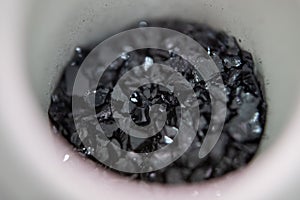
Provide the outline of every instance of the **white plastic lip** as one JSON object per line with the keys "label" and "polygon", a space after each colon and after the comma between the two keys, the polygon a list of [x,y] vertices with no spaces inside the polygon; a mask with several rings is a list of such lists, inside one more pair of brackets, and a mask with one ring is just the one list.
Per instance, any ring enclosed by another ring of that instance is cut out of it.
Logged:
{"label": "white plastic lip", "polygon": [[[57,148],[60,144],[49,130],[47,122],[43,120],[43,116],[34,97],[25,71],[24,45],[20,28],[22,27],[21,14],[22,1],[12,0],[7,13],[14,13],[16,18],[11,20],[11,24],[5,24],[6,30],[3,36],[4,40],[0,42],[5,49],[2,54],[5,59],[1,59],[1,67],[6,66],[0,74],[0,110],[1,122],[4,126],[1,131],[5,131],[5,140],[18,147],[14,152],[7,152],[18,156],[31,168],[24,168],[24,173],[34,171],[39,182],[47,187],[52,187],[62,199],[66,197],[70,199],[89,199],[152,199],[186,199],[190,198],[201,199],[226,199],[230,200],[239,199],[247,200],[260,199],[270,199],[279,192],[281,186],[290,183],[300,166],[298,155],[300,148],[299,142],[300,118],[300,105],[299,98],[291,121],[287,124],[283,134],[276,144],[257,158],[251,166],[241,172],[237,172],[230,177],[199,185],[174,187],[146,186],[141,184],[129,183],[112,179],[108,180],[106,175],[90,165],[79,167],[80,157],[75,155],[68,149]],[[29,113],[28,117],[18,122],[16,127],[16,113]],[[69,162],[62,163],[65,154],[70,154]],[[32,146],[39,151],[32,151]],[[90,169],[88,174],[84,168]],[[294,88],[298,92],[299,88]]]}

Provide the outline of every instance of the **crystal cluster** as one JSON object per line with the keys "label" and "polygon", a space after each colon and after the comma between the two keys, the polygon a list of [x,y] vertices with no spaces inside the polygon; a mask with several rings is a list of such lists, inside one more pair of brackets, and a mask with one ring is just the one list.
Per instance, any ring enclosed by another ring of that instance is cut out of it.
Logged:
{"label": "crystal cluster", "polygon": [[[160,63],[170,66],[181,74],[192,86],[199,102],[200,116],[200,125],[198,133],[189,149],[177,160],[168,166],[160,170],[141,174],[131,174],[114,171],[120,174],[139,180],[171,184],[180,183],[198,182],[218,177],[244,166],[252,159],[258,148],[263,134],[266,117],[266,105],[260,84],[254,72],[254,63],[250,53],[241,49],[235,38],[223,32],[216,31],[206,25],[179,21],[155,21],[151,23],[141,22],[140,26],[152,26],[163,27],[179,31],[189,36],[201,44],[214,61],[221,72],[227,95],[227,113],[225,125],[220,139],[210,154],[203,159],[199,159],[198,154],[210,122],[211,114],[210,96],[207,88],[207,84],[188,62],[174,53],[155,49],[146,49],[134,51],[123,55],[109,66],[102,76],[96,91],[92,91],[84,96],[75,96],[90,106],[92,101],[90,94],[94,93],[97,118],[101,127],[105,132],[106,137],[123,149],[129,151],[140,153],[151,152],[170,144],[178,131],[180,116],[180,105],[173,93],[161,85],[149,84],[142,86],[131,95],[129,108],[132,119],[138,126],[144,126],[150,123],[149,108],[155,104],[161,104],[166,108],[167,118],[164,128],[154,136],[147,138],[136,138],[125,133],[115,123],[110,105],[111,94],[116,83],[124,73],[135,66],[142,65],[150,67],[154,63]],[[77,132],[74,124],[72,112],[72,91],[76,74],[81,64],[91,50],[77,47],[74,56],[66,67],[51,97],[51,103],[49,109],[49,117],[52,124],[75,148],[79,152],[91,159],[98,161],[92,156],[96,153],[103,153],[109,157],[109,152],[102,152],[85,145],[97,141],[89,135],[89,130]],[[97,72],[86,69],[85,74],[88,79],[96,78]],[[91,116],[85,116],[85,123],[89,123]],[[85,138],[84,146],[80,138]],[[100,142],[95,146],[101,146]]]}

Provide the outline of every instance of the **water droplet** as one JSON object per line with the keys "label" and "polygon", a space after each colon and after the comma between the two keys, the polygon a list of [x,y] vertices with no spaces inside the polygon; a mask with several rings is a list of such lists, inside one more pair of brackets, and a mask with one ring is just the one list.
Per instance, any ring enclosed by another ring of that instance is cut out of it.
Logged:
{"label": "water droplet", "polygon": [[211,55],[211,50],[209,46],[207,49],[208,55]]}
{"label": "water droplet", "polygon": [[123,52],[121,55],[121,58],[124,60],[128,60],[129,59],[129,55],[127,53]]}
{"label": "water droplet", "polygon": [[257,127],[256,125],[253,129],[253,133],[258,134],[260,134],[262,132],[262,128],[261,127],[257,125]]}
{"label": "water droplet", "polygon": [[132,97],[131,99],[130,97],[130,101],[136,103],[138,102],[137,98]]}
{"label": "water droplet", "polygon": [[94,152],[94,148],[90,147],[89,146],[86,150],[86,154],[88,155],[92,155]]}
{"label": "water droplet", "polygon": [[148,26],[148,22],[144,21],[140,21],[138,25],[140,27],[147,27]]}
{"label": "water droplet", "polygon": [[65,162],[69,160],[70,157],[67,153],[64,157],[63,162]]}
{"label": "water droplet", "polygon": [[195,76],[194,82],[195,81],[197,83],[201,81],[200,77],[199,76]]}
{"label": "water droplet", "polygon": [[173,141],[170,137],[166,136],[164,136],[164,140],[166,144],[171,144]]}
{"label": "water droplet", "polygon": [[256,112],[253,116],[251,120],[249,121],[252,123],[256,123],[258,121],[259,117],[259,112]]}
{"label": "water droplet", "polygon": [[149,177],[150,175],[150,178],[155,178],[156,176],[156,174],[154,173],[150,173]]}
{"label": "water droplet", "polygon": [[79,54],[82,53],[82,49],[80,47],[76,47],[75,50],[75,52]]}

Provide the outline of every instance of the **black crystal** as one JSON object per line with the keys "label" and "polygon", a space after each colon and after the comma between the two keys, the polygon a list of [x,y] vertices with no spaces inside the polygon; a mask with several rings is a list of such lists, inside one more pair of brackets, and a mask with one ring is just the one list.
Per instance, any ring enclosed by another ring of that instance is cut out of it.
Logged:
{"label": "black crystal", "polygon": [[[144,63],[146,59],[152,59],[156,63],[163,63],[170,66],[179,72],[192,84],[200,105],[200,129],[188,151],[172,164],[160,170],[148,173],[138,174],[131,174],[115,172],[139,180],[171,184],[173,183],[198,182],[218,177],[244,166],[252,159],[256,152],[262,139],[266,117],[266,103],[261,88],[262,86],[258,80],[254,71],[254,62],[250,53],[241,49],[235,38],[223,32],[217,31],[204,24],[191,23],[179,21],[157,21],[155,22],[143,22],[141,26],[155,26],[173,29],[188,35],[197,41],[204,47],[220,69],[228,97],[226,122],[221,137],[211,153],[204,159],[198,159],[198,152],[208,129],[211,113],[210,97],[204,81],[201,76],[197,74],[191,65],[179,56],[170,52],[154,49],[144,49],[131,52],[113,62],[103,75],[95,92],[96,111],[98,120],[107,137],[121,148],[128,151],[141,152],[152,152],[168,144],[177,134],[180,116],[179,102],[171,91],[159,85],[151,84],[140,87],[130,98],[130,113],[133,121],[138,125],[143,126],[150,123],[149,112],[149,105],[160,104],[166,108],[167,116],[166,124],[161,132],[147,139],[136,138],[128,135],[118,128],[113,118],[110,106],[110,96],[114,86],[122,75],[131,68]],[[72,115],[72,90],[76,74],[78,69],[91,49],[82,49],[78,47],[72,60],[65,68],[61,78],[52,94],[49,110],[49,118],[55,128],[81,153],[97,162],[91,154],[91,150],[79,139],[79,134],[87,134],[87,140],[95,141],[87,130],[83,133],[78,133],[75,128]],[[95,78],[97,72],[85,70],[87,80]],[[88,94],[84,97],[76,97],[91,106],[91,100]],[[86,123],[89,123],[90,116],[86,116]],[[80,112],[84,115],[84,110],[73,111]]]}

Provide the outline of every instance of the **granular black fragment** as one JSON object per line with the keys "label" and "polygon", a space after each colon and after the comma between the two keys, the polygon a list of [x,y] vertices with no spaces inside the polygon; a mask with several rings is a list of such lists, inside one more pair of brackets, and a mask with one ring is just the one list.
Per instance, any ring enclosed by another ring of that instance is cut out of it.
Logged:
{"label": "granular black fragment", "polygon": [[[116,126],[110,106],[111,94],[114,86],[123,74],[131,68],[147,62],[162,63],[171,67],[182,74],[187,81],[191,83],[199,101],[200,117],[200,129],[191,146],[178,160],[163,169],[149,173],[131,174],[113,171],[137,180],[170,184],[181,183],[199,182],[221,176],[246,165],[254,156],[258,148],[263,135],[266,118],[266,103],[263,96],[260,84],[254,72],[254,62],[251,54],[241,49],[235,38],[223,32],[216,31],[206,25],[179,21],[157,21],[150,23],[141,21],[140,26],[152,26],[168,28],[181,32],[189,36],[201,44],[219,67],[226,90],[228,100],[226,122],[221,137],[211,153],[204,159],[198,159],[199,150],[208,129],[211,113],[210,96],[203,79],[188,62],[171,52],[155,49],[146,49],[134,51],[122,56],[114,62],[110,66],[104,73],[95,92],[96,111],[98,120],[107,137],[124,150],[136,152],[151,152],[168,145],[177,134],[180,116],[179,102],[171,91],[159,85],[153,84],[144,85],[132,94],[130,98],[130,113],[133,121],[138,125],[143,126],[150,123],[149,112],[149,106],[156,104],[164,105],[167,113],[167,121],[161,132],[147,139],[136,138],[128,135]],[[52,124],[78,151],[97,162],[91,154],[96,150],[84,144],[77,134],[84,134],[76,132],[72,114],[72,90],[77,71],[91,49],[83,49],[78,47],[72,60],[65,68],[61,78],[51,96],[51,102],[48,114]],[[85,144],[90,144],[94,141],[88,130],[85,130],[86,138]],[[83,97],[75,96],[85,103],[91,105],[90,95]],[[94,79],[97,73],[86,70],[85,74],[88,79]],[[86,123],[89,123],[89,116],[86,116]]]}

